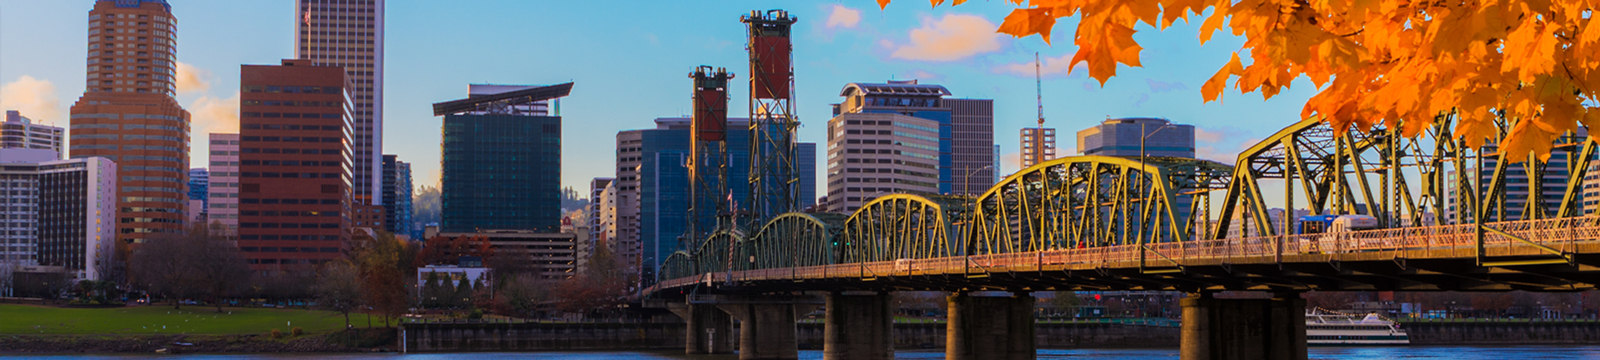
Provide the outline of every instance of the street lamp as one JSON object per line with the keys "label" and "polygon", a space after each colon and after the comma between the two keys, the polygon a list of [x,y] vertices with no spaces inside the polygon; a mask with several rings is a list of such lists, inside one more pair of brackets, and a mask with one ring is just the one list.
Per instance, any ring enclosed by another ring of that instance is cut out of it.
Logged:
{"label": "street lamp", "polygon": [[977,172],[985,169],[989,169],[993,168],[993,165],[986,165],[976,169],[971,169],[963,178],[963,185],[962,192],[964,205],[966,205],[964,211],[967,218],[966,225],[969,232],[973,225],[972,222],[974,219],[972,215],[972,211],[973,205],[972,200],[972,195],[970,192],[970,177]]}
{"label": "street lamp", "polygon": [[[1146,130],[1146,126],[1149,122],[1140,122],[1141,134],[1139,156],[1139,161],[1142,167],[1146,162],[1146,143],[1147,139],[1162,130],[1176,126],[1169,122],[1154,130]],[[1141,206],[1148,206],[1147,202],[1150,200],[1147,196],[1148,187],[1147,182],[1141,181],[1139,184],[1139,197]],[[1146,223],[1146,211],[1140,208],[1138,218],[1138,223],[1140,227],[1137,235],[1143,240],[1144,231],[1148,226]],[[1156,181],[1153,178],[1149,181]]]}

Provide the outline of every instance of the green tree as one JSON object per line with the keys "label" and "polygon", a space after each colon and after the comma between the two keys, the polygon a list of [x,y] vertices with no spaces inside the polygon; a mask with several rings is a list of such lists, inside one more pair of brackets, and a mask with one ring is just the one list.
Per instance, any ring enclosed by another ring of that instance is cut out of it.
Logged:
{"label": "green tree", "polygon": [[437,272],[429,271],[427,277],[423,290],[422,299],[419,299],[423,306],[429,308],[436,308],[441,306],[441,299],[444,297],[443,292],[443,287]]}
{"label": "green tree", "polygon": [[471,305],[472,286],[468,279],[464,276],[455,287],[455,291],[451,299],[452,305],[456,307],[465,308]]}

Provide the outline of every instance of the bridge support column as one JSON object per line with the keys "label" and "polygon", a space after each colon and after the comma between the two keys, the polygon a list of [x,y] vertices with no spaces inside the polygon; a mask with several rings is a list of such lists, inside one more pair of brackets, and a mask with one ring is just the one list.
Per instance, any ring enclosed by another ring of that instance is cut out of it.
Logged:
{"label": "bridge support column", "polygon": [[888,293],[854,294],[835,292],[829,294],[826,299],[823,359],[828,360],[892,360],[894,356],[893,314]]}
{"label": "bridge support column", "polygon": [[696,304],[686,304],[682,306],[669,306],[670,310],[687,321],[685,354],[724,354],[733,352],[733,341],[732,322],[728,314],[718,309],[716,305]]}
{"label": "bridge support column", "polygon": [[1305,301],[1292,293],[1269,299],[1216,299],[1205,293],[1180,300],[1182,311],[1181,346],[1181,360],[1211,360],[1234,359],[1242,360],[1269,359],[1308,359],[1305,317]]}
{"label": "bridge support column", "polygon": [[946,354],[946,360],[997,360],[1036,359],[1035,324],[1033,314],[1034,298],[1028,293],[1016,293],[1008,297],[989,297],[971,296],[965,293],[958,293],[947,297],[948,304]]}
{"label": "bridge support column", "polygon": [[[798,359],[798,349],[796,323],[798,313],[796,304],[788,303],[736,303],[717,305],[740,322],[739,347],[739,360],[785,360]],[[811,310],[815,309],[814,305],[806,306]]]}

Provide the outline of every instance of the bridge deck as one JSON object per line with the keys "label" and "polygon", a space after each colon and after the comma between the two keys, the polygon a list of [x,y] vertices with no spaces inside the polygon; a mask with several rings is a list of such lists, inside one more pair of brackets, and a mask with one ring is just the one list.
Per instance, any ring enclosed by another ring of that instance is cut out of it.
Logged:
{"label": "bridge deck", "polygon": [[699,285],[762,287],[777,290],[861,289],[996,290],[1370,290],[1513,290],[1570,291],[1594,288],[1600,277],[1600,216],[1491,223],[1485,225],[1481,259],[1474,225],[1468,224],[1321,234],[1241,238],[1008,253],[797,267],[725,271],[663,281],[645,290],[646,294]]}

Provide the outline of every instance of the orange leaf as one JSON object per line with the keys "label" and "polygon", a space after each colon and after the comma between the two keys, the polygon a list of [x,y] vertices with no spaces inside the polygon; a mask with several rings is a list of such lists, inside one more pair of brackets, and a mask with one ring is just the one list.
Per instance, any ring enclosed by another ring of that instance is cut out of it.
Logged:
{"label": "orange leaf", "polygon": [[1233,53],[1230,61],[1211,78],[1202,85],[1202,94],[1205,102],[1209,102],[1215,100],[1219,100],[1222,90],[1231,76],[1243,71],[1240,59],[1237,52]]}
{"label": "orange leaf", "polygon": [[880,10],[885,9],[887,5],[892,1],[890,0],[877,0],[877,2],[880,6]]}

